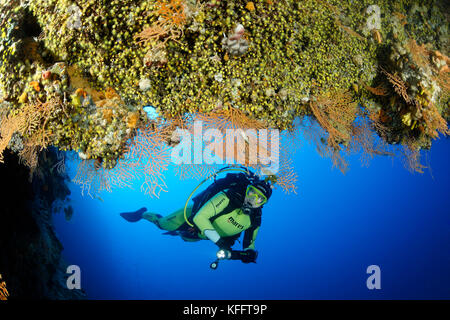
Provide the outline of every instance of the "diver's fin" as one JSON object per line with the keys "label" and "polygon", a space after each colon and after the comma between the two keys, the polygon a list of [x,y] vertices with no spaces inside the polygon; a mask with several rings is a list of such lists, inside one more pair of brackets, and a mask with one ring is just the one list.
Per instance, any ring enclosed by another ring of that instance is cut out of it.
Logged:
{"label": "diver's fin", "polygon": [[178,232],[174,231],[170,231],[162,233],[164,235],[178,236],[179,234]]}
{"label": "diver's fin", "polygon": [[147,211],[147,208],[144,207],[134,212],[128,212],[120,213],[121,216],[126,220],[130,222],[136,222],[142,219],[142,217],[143,213]]}

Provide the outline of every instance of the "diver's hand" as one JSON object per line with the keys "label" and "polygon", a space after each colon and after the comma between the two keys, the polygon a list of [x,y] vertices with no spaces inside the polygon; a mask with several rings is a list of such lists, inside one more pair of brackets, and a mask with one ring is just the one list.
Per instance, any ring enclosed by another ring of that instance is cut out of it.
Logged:
{"label": "diver's hand", "polygon": [[216,230],[205,230],[204,233],[208,239],[215,243],[220,249],[222,249],[230,251],[231,249],[229,245],[228,246],[227,241],[220,237],[220,236]]}
{"label": "diver's hand", "polygon": [[256,263],[256,260],[258,253],[257,251],[250,249],[246,249],[248,250],[241,251],[240,256],[241,261],[244,263]]}
{"label": "diver's hand", "polygon": [[221,238],[220,239],[215,242],[215,243],[220,249],[230,251],[231,253],[232,249],[231,248],[225,239]]}

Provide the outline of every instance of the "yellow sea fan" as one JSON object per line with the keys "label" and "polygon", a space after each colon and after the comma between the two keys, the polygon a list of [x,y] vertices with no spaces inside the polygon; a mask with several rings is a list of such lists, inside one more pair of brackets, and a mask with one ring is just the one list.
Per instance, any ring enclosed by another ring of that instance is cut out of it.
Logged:
{"label": "yellow sea fan", "polygon": [[[6,287],[6,283],[3,281],[1,281],[0,284],[0,300],[6,300],[8,299],[9,293]],[[0,281],[2,278],[1,273],[0,275]]]}

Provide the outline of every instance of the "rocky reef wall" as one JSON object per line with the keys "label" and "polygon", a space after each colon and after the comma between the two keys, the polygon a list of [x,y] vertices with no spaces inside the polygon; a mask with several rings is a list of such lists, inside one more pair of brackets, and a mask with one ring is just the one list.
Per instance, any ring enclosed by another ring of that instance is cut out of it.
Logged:
{"label": "rocky reef wall", "polygon": [[0,195],[1,202],[0,211],[0,272],[9,292],[9,299],[81,299],[85,297],[84,293],[79,290],[69,290],[66,286],[66,271],[67,265],[62,258],[61,254],[63,247],[55,233],[52,221],[52,208],[56,202],[66,199],[70,192],[65,182],[67,181],[65,175],[62,171],[58,172],[55,166],[58,162],[58,157],[55,150],[49,150],[42,153],[39,159],[39,169],[33,173],[30,182],[30,170],[24,165],[20,164],[18,157],[9,151],[5,152],[5,163],[0,164],[0,175],[4,188]]}

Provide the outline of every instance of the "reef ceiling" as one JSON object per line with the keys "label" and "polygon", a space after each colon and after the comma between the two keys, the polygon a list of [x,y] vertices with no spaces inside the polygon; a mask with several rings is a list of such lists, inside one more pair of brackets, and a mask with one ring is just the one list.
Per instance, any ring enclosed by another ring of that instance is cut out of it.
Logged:
{"label": "reef ceiling", "polygon": [[[415,158],[420,150],[430,148],[433,139],[448,134],[449,104],[449,8],[444,1],[382,0],[304,0],[206,1],[184,0],[0,0],[0,157],[6,147],[17,152],[30,167],[36,166],[37,151],[48,146],[77,151],[81,159],[91,159],[104,168],[114,168],[140,130],[157,130],[163,126],[165,139],[191,115],[205,115],[232,120],[233,116],[256,121],[265,127],[292,130],[296,119],[310,119],[320,127],[321,133],[309,131],[320,147],[335,155],[347,149],[358,148],[373,154],[390,154],[384,146],[401,145]],[[159,120],[149,118],[142,108],[149,105],[155,107]]]}

